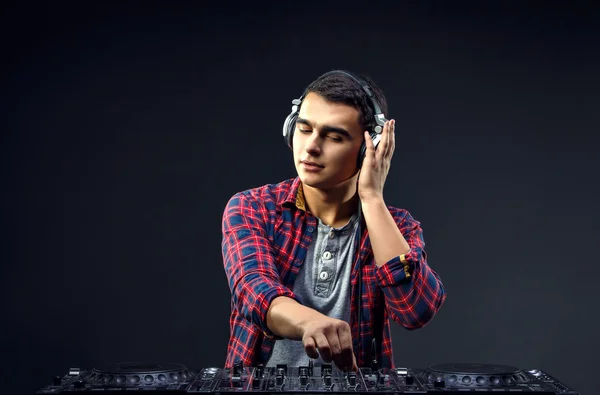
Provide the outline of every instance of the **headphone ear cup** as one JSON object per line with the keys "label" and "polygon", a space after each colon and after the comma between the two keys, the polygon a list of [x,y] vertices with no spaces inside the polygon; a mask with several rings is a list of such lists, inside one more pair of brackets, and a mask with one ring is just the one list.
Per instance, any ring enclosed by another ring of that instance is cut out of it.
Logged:
{"label": "headphone ear cup", "polygon": [[363,142],[360,147],[359,152],[357,164],[357,167],[360,168],[362,167],[362,163],[363,163],[366,152],[366,144],[367,143]]}
{"label": "headphone ear cup", "polygon": [[[366,153],[366,149],[367,149],[365,140],[363,142],[359,150],[358,161],[357,165],[359,169],[361,167],[365,157]],[[375,147],[376,149],[378,145],[381,137],[381,135],[373,131],[369,131],[370,136],[373,141]]]}
{"label": "headphone ear cup", "polygon": [[283,128],[283,135],[285,143],[292,149],[293,136],[295,129],[295,125],[298,115],[297,111],[292,111],[285,120]]}

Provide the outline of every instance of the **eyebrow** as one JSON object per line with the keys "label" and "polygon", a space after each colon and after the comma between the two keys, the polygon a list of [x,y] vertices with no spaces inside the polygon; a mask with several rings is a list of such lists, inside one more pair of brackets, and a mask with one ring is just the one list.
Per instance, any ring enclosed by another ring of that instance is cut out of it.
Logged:
{"label": "eyebrow", "polygon": [[[324,132],[333,132],[338,133],[345,136],[346,137],[351,139],[352,137],[350,133],[345,129],[344,128],[336,127],[328,125],[322,125],[324,126],[320,129]],[[313,126],[310,121],[306,119],[298,117],[296,121],[296,123],[304,124],[312,128],[313,128]]]}

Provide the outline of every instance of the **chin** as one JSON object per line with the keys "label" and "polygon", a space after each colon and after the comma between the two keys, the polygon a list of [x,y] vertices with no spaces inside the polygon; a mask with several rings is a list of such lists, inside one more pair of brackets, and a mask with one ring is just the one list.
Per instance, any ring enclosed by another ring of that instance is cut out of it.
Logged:
{"label": "chin", "polygon": [[298,171],[298,175],[302,183],[308,186],[317,188],[321,188],[325,187],[331,183],[331,179],[328,177],[321,174],[310,173],[302,171]]}
{"label": "chin", "polygon": [[333,178],[329,176],[323,174],[317,173],[318,174],[313,173],[299,172],[299,177],[302,183],[310,187],[320,189],[330,189],[338,187],[346,181],[345,179]]}

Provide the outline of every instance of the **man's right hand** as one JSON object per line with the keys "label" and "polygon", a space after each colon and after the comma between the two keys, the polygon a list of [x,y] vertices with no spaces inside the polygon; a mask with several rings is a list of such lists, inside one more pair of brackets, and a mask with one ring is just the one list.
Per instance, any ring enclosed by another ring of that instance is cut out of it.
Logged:
{"label": "man's right hand", "polygon": [[350,327],[347,322],[321,315],[321,317],[301,323],[301,327],[303,332],[302,339],[305,351],[310,358],[316,359],[320,355],[324,362],[329,362],[333,361],[336,366],[342,370],[347,371],[357,371],[358,369],[355,357],[353,351]]}
{"label": "man's right hand", "polygon": [[289,339],[302,340],[306,352],[309,357],[316,359],[320,355],[324,362],[333,362],[339,369],[347,371],[351,370],[355,371],[359,370],[353,352],[351,331],[349,324],[344,321],[329,317],[315,310],[300,304],[292,298],[282,296],[274,298],[267,313],[267,325],[274,334]]}

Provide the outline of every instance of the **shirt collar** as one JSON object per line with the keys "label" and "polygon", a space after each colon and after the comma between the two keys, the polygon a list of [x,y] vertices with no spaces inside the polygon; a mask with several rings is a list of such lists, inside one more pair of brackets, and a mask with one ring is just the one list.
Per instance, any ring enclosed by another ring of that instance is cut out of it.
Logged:
{"label": "shirt collar", "polygon": [[294,206],[299,209],[306,211],[306,205],[303,191],[302,184],[298,176],[293,181],[288,192],[283,201],[281,205],[288,206]]}

